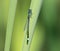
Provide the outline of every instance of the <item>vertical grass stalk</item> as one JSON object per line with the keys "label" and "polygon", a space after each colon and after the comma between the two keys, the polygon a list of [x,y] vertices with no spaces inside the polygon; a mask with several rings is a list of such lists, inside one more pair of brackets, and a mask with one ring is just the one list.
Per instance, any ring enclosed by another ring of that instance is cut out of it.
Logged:
{"label": "vertical grass stalk", "polygon": [[29,28],[29,44],[28,45],[26,44],[27,38],[26,37],[27,33],[26,35],[27,28],[25,29],[25,33],[24,42],[23,46],[22,51],[30,51],[30,47],[32,40],[34,33],[33,35],[34,31],[37,21],[39,15],[40,9],[41,11],[42,0],[31,0],[31,4],[29,9],[33,10],[32,11],[32,14],[30,19]]}
{"label": "vertical grass stalk", "polygon": [[7,26],[6,35],[5,46],[4,51],[10,51],[9,48],[10,50],[10,46],[12,34],[14,21],[16,9],[17,4],[17,0],[10,0],[9,10],[8,19]]}

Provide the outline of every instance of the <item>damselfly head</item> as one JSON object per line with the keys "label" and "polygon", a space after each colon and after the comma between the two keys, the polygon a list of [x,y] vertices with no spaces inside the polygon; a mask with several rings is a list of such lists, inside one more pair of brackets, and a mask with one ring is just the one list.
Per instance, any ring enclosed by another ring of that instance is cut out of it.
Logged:
{"label": "damselfly head", "polygon": [[28,11],[28,16],[30,17],[32,14],[32,10],[30,8]]}

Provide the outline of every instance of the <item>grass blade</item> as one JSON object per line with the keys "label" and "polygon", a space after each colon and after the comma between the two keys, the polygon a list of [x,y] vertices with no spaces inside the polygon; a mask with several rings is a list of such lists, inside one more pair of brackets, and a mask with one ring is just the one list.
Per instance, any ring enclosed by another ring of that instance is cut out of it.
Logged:
{"label": "grass blade", "polygon": [[41,11],[42,0],[32,0],[31,3],[30,8],[32,11],[32,15],[30,20],[29,31],[30,36],[29,34],[30,37],[29,40],[29,44],[27,46],[26,41],[27,39],[26,36],[27,35],[25,30],[25,33],[24,42],[23,46],[22,51],[30,51],[30,47],[33,36],[34,31],[36,24],[39,14],[40,9]]}
{"label": "grass blade", "polygon": [[10,0],[9,12],[8,19],[7,27],[6,34],[5,46],[4,51],[9,51],[10,47],[11,40],[13,28],[14,21],[16,8],[17,2],[17,0]]}

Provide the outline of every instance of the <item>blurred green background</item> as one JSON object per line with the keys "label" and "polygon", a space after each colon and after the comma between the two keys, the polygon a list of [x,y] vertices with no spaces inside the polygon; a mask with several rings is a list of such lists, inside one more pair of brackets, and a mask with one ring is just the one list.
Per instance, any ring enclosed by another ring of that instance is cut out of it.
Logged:
{"label": "blurred green background", "polygon": [[[34,32],[34,36],[33,37],[30,49],[30,51],[60,51],[60,25],[59,27],[60,23],[59,21],[60,19],[60,15],[57,13],[60,13],[58,9],[59,9],[59,5],[60,1],[58,0],[43,0],[42,6],[37,22],[36,27]],[[11,51],[21,51],[22,49],[23,42],[24,36],[24,28],[27,18],[27,13],[30,6],[30,4],[31,0],[18,0],[17,5],[15,17],[13,30],[11,43],[10,50]],[[0,51],[4,51],[4,48],[6,35],[7,21],[9,9],[9,2],[10,4],[9,0],[0,0]]]}

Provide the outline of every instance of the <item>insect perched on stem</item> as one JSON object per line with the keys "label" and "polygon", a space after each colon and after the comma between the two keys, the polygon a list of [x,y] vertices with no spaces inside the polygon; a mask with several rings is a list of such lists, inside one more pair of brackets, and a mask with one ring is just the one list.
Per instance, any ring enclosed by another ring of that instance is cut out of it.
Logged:
{"label": "insect perched on stem", "polygon": [[30,19],[32,14],[32,10],[30,8],[28,11],[28,16],[27,20],[28,18],[27,25],[27,45],[29,42],[29,29]]}

